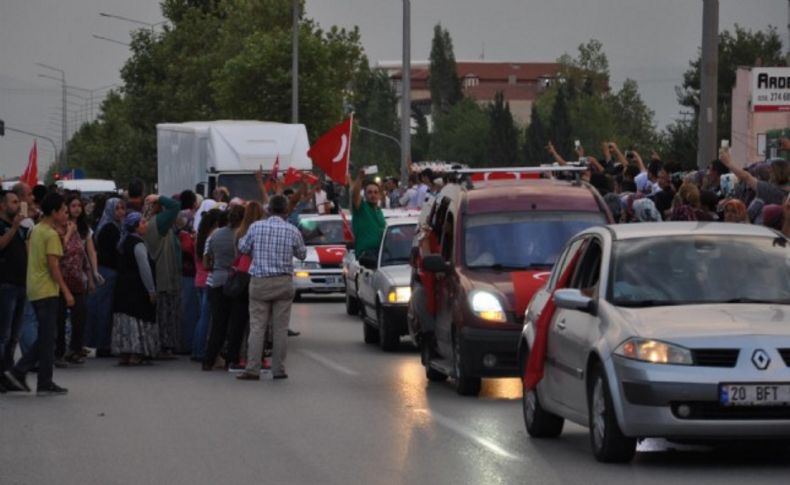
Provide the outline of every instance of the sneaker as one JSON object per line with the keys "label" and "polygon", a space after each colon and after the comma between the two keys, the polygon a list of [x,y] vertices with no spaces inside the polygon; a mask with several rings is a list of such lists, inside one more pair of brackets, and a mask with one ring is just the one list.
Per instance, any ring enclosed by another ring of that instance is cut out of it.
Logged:
{"label": "sneaker", "polygon": [[232,373],[243,372],[245,371],[246,367],[239,364],[238,364],[233,363],[228,365],[228,372]]}
{"label": "sneaker", "polygon": [[63,388],[54,383],[51,383],[47,386],[42,388],[38,388],[36,392],[37,396],[62,395],[68,394],[68,390],[65,388]]}
{"label": "sneaker", "polygon": [[31,388],[27,385],[25,376],[18,374],[15,370],[11,369],[4,374],[11,386],[7,386],[9,391],[18,391],[31,392]]}
{"label": "sneaker", "polygon": [[294,337],[299,336],[301,332],[288,329],[288,331],[287,333],[289,337]]}
{"label": "sneaker", "polygon": [[273,380],[275,380],[288,379],[288,375],[284,373],[280,374],[276,374],[272,376]]}
{"label": "sneaker", "polygon": [[252,374],[245,372],[243,372],[235,377],[237,378],[235,379],[240,380],[259,381],[261,377],[257,374]]}

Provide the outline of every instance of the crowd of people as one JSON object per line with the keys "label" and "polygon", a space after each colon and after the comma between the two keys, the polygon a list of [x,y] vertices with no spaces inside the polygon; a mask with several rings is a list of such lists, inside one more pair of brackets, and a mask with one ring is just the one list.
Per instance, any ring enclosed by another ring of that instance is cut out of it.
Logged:
{"label": "crowd of people", "polygon": [[[274,379],[286,378],[287,335],[298,335],[289,329],[293,284],[293,258],[305,259],[304,239],[297,226],[299,215],[306,212],[329,213],[341,210],[335,188],[302,179],[294,190],[277,181],[267,182],[259,171],[260,200],[240,200],[220,186],[205,200],[188,189],[172,196],[146,194],[141,180],[132,181],[123,197],[112,195],[87,199],[74,192],[61,193],[54,187],[17,185],[0,193],[0,391],[30,391],[25,375],[37,368],[37,394],[64,394],[68,391],[53,382],[53,367],[82,366],[94,348],[96,358],[117,358],[119,366],[141,366],[187,354],[207,372],[218,368],[237,372],[240,380],[258,380],[261,368],[270,368]],[[600,192],[616,222],[709,221],[763,224],[790,236],[790,164],[782,159],[741,168],[724,149],[705,171],[682,172],[653,152],[646,163],[636,150],[621,151],[615,142],[604,142],[600,161],[577,147],[584,178]],[[429,168],[413,169],[407,187],[401,188],[396,178],[386,178],[382,185],[367,178],[361,169],[350,188],[352,220],[357,254],[377,249],[385,226],[381,208],[418,209],[452,179]],[[568,164],[549,142],[547,149],[559,166]],[[19,347],[21,358],[14,362]]]}
{"label": "crowd of people", "polygon": [[119,366],[141,366],[187,354],[206,371],[220,368],[238,372],[241,380],[259,379],[260,368],[270,368],[275,379],[287,378],[285,363],[287,335],[299,335],[289,329],[290,307],[293,296],[293,258],[305,259],[303,236],[294,224],[302,211],[329,212],[337,209],[334,203],[327,200],[323,188],[301,181],[297,190],[283,188],[281,181],[268,185],[261,173],[257,174],[261,200],[241,201],[221,186],[205,201],[189,189],[173,196],[146,195],[141,180],[132,181],[123,197],[114,195],[83,198],[79,193],[17,183],[11,190],[0,192],[0,393],[30,390],[25,375],[37,369],[37,395],[64,394],[68,391],[53,381],[53,369],[84,365],[89,354],[99,358],[117,358]]}

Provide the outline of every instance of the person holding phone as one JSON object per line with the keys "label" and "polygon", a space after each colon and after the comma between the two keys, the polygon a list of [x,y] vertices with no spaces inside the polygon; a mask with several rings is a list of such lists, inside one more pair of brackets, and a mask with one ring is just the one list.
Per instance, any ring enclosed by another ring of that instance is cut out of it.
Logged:
{"label": "person holding phone", "polygon": [[365,169],[360,169],[357,177],[351,185],[352,201],[352,230],[355,242],[355,253],[358,259],[365,253],[377,252],[384,232],[385,224],[383,213],[379,205],[381,187],[374,181],[367,181],[364,185],[364,201],[362,194],[363,181],[365,177]]}
{"label": "person holding phone", "polygon": [[26,293],[26,282],[27,252],[26,245],[28,230],[20,225],[25,218],[20,209],[21,202],[13,191],[0,191],[0,393],[5,392],[10,386],[2,373],[13,366],[13,358],[22,328]]}

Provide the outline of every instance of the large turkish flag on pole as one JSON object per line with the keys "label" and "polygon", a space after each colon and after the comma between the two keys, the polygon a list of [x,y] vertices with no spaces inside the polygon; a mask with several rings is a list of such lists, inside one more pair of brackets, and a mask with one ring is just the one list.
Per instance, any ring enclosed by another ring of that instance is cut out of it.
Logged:
{"label": "large turkish flag on pole", "polygon": [[29,153],[28,163],[25,170],[23,174],[20,178],[20,181],[26,183],[28,186],[33,187],[38,184],[37,152],[37,145],[34,139],[34,144],[31,149]]}
{"label": "large turkish flag on pole", "polygon": [[322,169],[327,175],[331,179],[338,183],[345,185],[347,182],[348,168],[350,155],[351,139],[353,122],[353,113],[349,118],[337,125],[321,136],[309,150],[308,155],[312,160],[314,165]]}

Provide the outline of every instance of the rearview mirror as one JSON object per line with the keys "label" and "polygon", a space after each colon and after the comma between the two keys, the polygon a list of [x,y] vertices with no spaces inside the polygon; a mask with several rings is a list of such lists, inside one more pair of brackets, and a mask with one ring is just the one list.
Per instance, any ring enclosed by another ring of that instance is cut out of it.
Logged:
{"label": "rearview mirror", "polygon": [[576,310],[595,315],[597,311],[595,301],[591,298],[583,295],[581,291],[577,289],[560,289],[555,292],[553,297],[556,306],[563,309]]}
{"label": "rearview mirror", "polygon": [[432,273],[448,273],[450,269],[449,265],[441,256],[437,255],[428,255],[423,258],[423,266],[426,271]]}
{"label": "rearview mirror", "polygon": [[368,269],[375,270],[377,266],[378,261],[376,256],[370,253],[365,253],[359,257],[359,262],[361,266]]}

